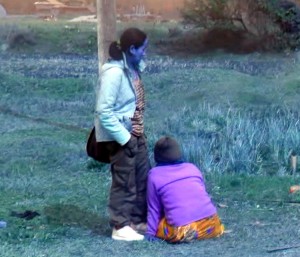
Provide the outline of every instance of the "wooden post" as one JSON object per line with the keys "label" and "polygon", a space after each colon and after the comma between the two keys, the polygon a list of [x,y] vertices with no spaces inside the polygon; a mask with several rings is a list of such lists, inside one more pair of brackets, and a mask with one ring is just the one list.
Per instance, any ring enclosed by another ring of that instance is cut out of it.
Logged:
{"label": "wooden post", "polygon": [[101,75],[100,73],[101,67],[106,61],[108,57],[108,52],[109,46],[111,42],[116,40],[116,1],[114,0],[97,0],[97,10],[98,32],[97,34],[98,38],[98,46],[99,72],[99,76]]}
{"label": "wooden post", "polygon": [[[96,103],[98,100],[98,95],[100,83],[101,75],[101,68],[108,58],[108,52],[109,46],[111,42],[116,40],[116,4],[115,0],[97,0],[97,29],[98,51],[98,69],[99,81],[95,87],[96,95]],[[98,119],[99,118],[95,117],[95,128],[98,129]]]}

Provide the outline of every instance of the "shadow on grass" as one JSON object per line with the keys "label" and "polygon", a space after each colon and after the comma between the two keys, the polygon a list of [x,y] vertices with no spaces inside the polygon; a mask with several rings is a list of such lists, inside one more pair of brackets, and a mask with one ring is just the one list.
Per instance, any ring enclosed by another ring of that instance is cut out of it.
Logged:
{"label": "shadow on grass", "polygon": [[82,209],[77,206],[69,204],[57,204],[49,206],[44,208],[44,213],[49,224],[55,225],[70,226],[74,226],[84,228],[91,230],[94,234],[109,236],[110,234],[109,222],[107,218],[101,217],[95,213]]}

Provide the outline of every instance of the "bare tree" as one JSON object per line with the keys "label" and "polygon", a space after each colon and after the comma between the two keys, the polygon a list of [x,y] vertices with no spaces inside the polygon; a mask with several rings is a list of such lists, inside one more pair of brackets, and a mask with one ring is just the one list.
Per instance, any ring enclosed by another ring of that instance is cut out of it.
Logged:
{"label": "bare tree", "polygon": [[99,69],[99,76],[100,74],[100,70],[103,63],[107,60],[108,56],[108,52],[109,46],[112,41],[116,40],[116,1],[114,0],[97,0],[97,9],[98,31],[98,47]]}

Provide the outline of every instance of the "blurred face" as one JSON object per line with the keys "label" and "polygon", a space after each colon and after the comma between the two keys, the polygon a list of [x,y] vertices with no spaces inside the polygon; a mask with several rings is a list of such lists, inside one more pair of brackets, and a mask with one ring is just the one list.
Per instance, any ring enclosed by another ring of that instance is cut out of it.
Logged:
{"label": "blurred face", "polygon": [[130,50],[131,56],[129,58],[129,62],[134,66],[138,65],[143,58],[144,58],[146,54],[146,50],[148,45],[148,40],[146,37],[146,39],[143,44],[143,45],[137,48],[136,48],[133,46],[131,46]]}

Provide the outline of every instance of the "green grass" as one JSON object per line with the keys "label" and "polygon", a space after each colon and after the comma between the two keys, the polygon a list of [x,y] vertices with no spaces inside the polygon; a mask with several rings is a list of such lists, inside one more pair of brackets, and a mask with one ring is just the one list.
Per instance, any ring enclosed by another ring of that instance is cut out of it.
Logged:
{"label": "green grass", "polygon": [[86,85],[89,84],[86,80],[74,79],[70,78],[66,79],[48,79],[40,80],[25,78],[21,76],[10,78],[6,75],[0,72],[0,78],[3,81],[2,86],[3,92],[5,95],[9,95],[13,94],[19,96],[32,95],[32,91],[34,91],[34,96],[39,97],[55,99],[60,100],[73,100],[75,95],[80,96],[82,93],[87,91]]}
{"label": "green grass", "polygon": [[[2,19],[0,25],[0,45],[5,52],[8,47],[8,51],[16,53],[23,53],[60,54],[62,53],[67,54],[97,54],[97,24],[92,22],[70,22],[71,17],[66,17],[56,21],[55,20],[45,21],[33,18],[20,17],[22,18],[10,19]],[[117,33],[120,34],[123,29],[134,26],[147,31],[148,35],[153,43],[167,36],[168,34],[168,28],[172,28],[178,25],[175,23],[167,23],[161,26],[159,24],[147,22],[124,22],[122,23],[117,23]],[[15,38],[18,35],[24,36],[25,41],[16,41]],[[151,45],[149,49],[153,49]]]}
{"label": "green grass", "polygon": [[[44,172],[38,170],[26,171],[26,166],[23,172],[28,176],[20,178],[20,173],[10,174],[10,180],[14,181],[11,189],[3,180],[1,184],[1,191],[6,193],[1,195],[2,210],[0,214],[2,218],[8,222],[8,227],[0,231],[0,238],[3,243],[0,248],[1,256],[59,256],[110,256],[118,256],[119,252],[126,250],[122,256],[165,256],[171,254],[175,256],[188,256],[195,251],[205,253],[204,249],[214,248],[217,253],[221,253],[223,248],[215,246],[229,247],[236,240],[250,251],[254,250],[251,233],[257,229],[255,223],[259,222],[272,224],[277,222],[282,212],[286,213],[286,220],[292,215],[297,214],[297,209],[291,209],[285,202],[292,199],[288,194],[288,187],[297,181],[291,178],[239,176],[235,175],[208,175],[206,179],[208,190],[211,194],[216,204],[226,204],[227,208],[219,208],[219,212],[228,230],[234,229],[234,233],[216,240],[203,241],[187,245],[175,246],[164,244],[153,244],[145,242],[134,243],[114,242],[109,238],[110,232],[106,210],[107,197],[110,181],[109,172],[105,169],[101,172],[94,170],[79,170],[74,173],[62,169],[58,170],[49,168]],[[9,215],[12,210],[21,212],[28,209],[38,211],[41,215],[30,221],[23,220]],[[239,237],[249,240],[249,246],[239,241]],[[262,254],[264,249],[256,249],[258,253]],[[268,243],[264,242],[264,247],[268,247]],[[238,256],[231,252],[230,256]],[[237,227],[239,223],[242,227]],[[252,230],[248,226],[253,226]]]}
{"label": "green grass", "polygon": [[[195,104],[196,105],[202,102],[207,102],[214,106],[229,107],[244,109],[256,109],[265,107],[286,105],[290,109],[298,110],[300,107],[296,97],[299,93],[300,77],[298,71],[300,65],[288,65],[291,69],[288,74],[279,73],[277,77],[265,76],[254,76],[228,69],[224,70],[216,68],[204,68],[200,69],[195,68],[178,70],[175,74],[173,70],[160,73],[155,76],[147,76],[148,83],[156,87],[149,87],[149,93],[152,93],[155,98],[159,99],[163,96],[167,102],[172,101],[174,105],[185,103],[189,105]],[[179,93],[174,95],[174,90]],[[239,60],[239,56],[235,56]]]}
{"label": "green grass", "polygon": [[[21,18],[16,20],[12,19],[3,20],[0,25],[2,31],[0,34],[3,42],[9,45],[11,51],[19,53],[33,52],[46,54],[65,53],[92,54],[97,52],[97,36],[96,23],[88,23],[84,22],[80,23],[72,23],[67,20],[61,21],[45,21],[34,19]],[[32,39],[32,43],[22,42],[16,42],[14,39],[16,35],[22,35],[27,39]]]}
{"label": "green grass", "polygon": [[[81,256],[172,256],[267,256],[266,249],[296,243],[300,235],[297,224],[300,213],[300,193],[289,194],[289,186],[299,184],[299,165],[295,176],[290,176],[289,156],[291,148],[298,153],[300,144],[299,127],[299,62],[280,56],[240,56],[221,54],[174,60],[183,66],[178,68],[164,57],[156,56],[156,61],[167,67],[166,71],[144,75],[147,100],[146,126],[151,160],[154,143],[161,135],[172,134],[182,143],[185,158],[199,166],[205,175],[208,190],[228,231],[232,231],[221,238],[180,245],[170,245],[166,243],[132,242],[117,242],[110,240],[111,230],[108,224],[107,204],[111,180],[109,167],[88,159],[85,152],[85,145],[89,130],[93,123],[94,89],[97,77],[30,78],[17,72],[7,72],[3,66],[0,73],[0,125],[0,220],[7,220],[7,228],[0,230],[0,257]],[[249,58],[285,62],[286,66],[277,75],[261,74],[251,74],[214,64],[225,59],[243,63]],[[41,30],[40,38],[46,37],[49,32],[49,49],[55,48],[50,43],[59,39],[64,31],[63,23],[34,22],[29,27],[36,33]],[[11,216],[11,211],[22,212],[35,209],[40,215],[31,220],[27,220]],[[187,68],[183,67],[195,59],[204,61],[207,66]],[[47,62],[30,64],[28,71],[36,70],[41,65],[47,69]],[[157,38],[167,31],[167,27],[158,27],[158,33],[151,31]],[[286,256],[297,256],[296,248],[284,252]],[[73,30],[72,38],[76,39],[77,31]],[[153,25],[149,25],[149,30],[153,29]],[[46,23],[48,30],[43,29]]]}
{"label": "green grass", "polygon": [[[169,134],[179,138],[183,144],[185,155],[187,159],[196,163],[206,171],[228,172],[278,175],[283,173],[288,174],[290,170],[289,161],[289,156],[292,149],[299,153],[299,105],[297,87],[299,79],[298,69],[300,64],[288,66],[275,77],[264,75],[250,75],[228,69],[203,68],[179,69],[175,71],[171,70],[157,74],[145,76],[148,94],[151,99],[150,106],[160,106],[160,108],[152,108],[148,118],[148,127],[149,139],[153,145],[159,135]],[[237,60],[243,57],[235,56]]]}

